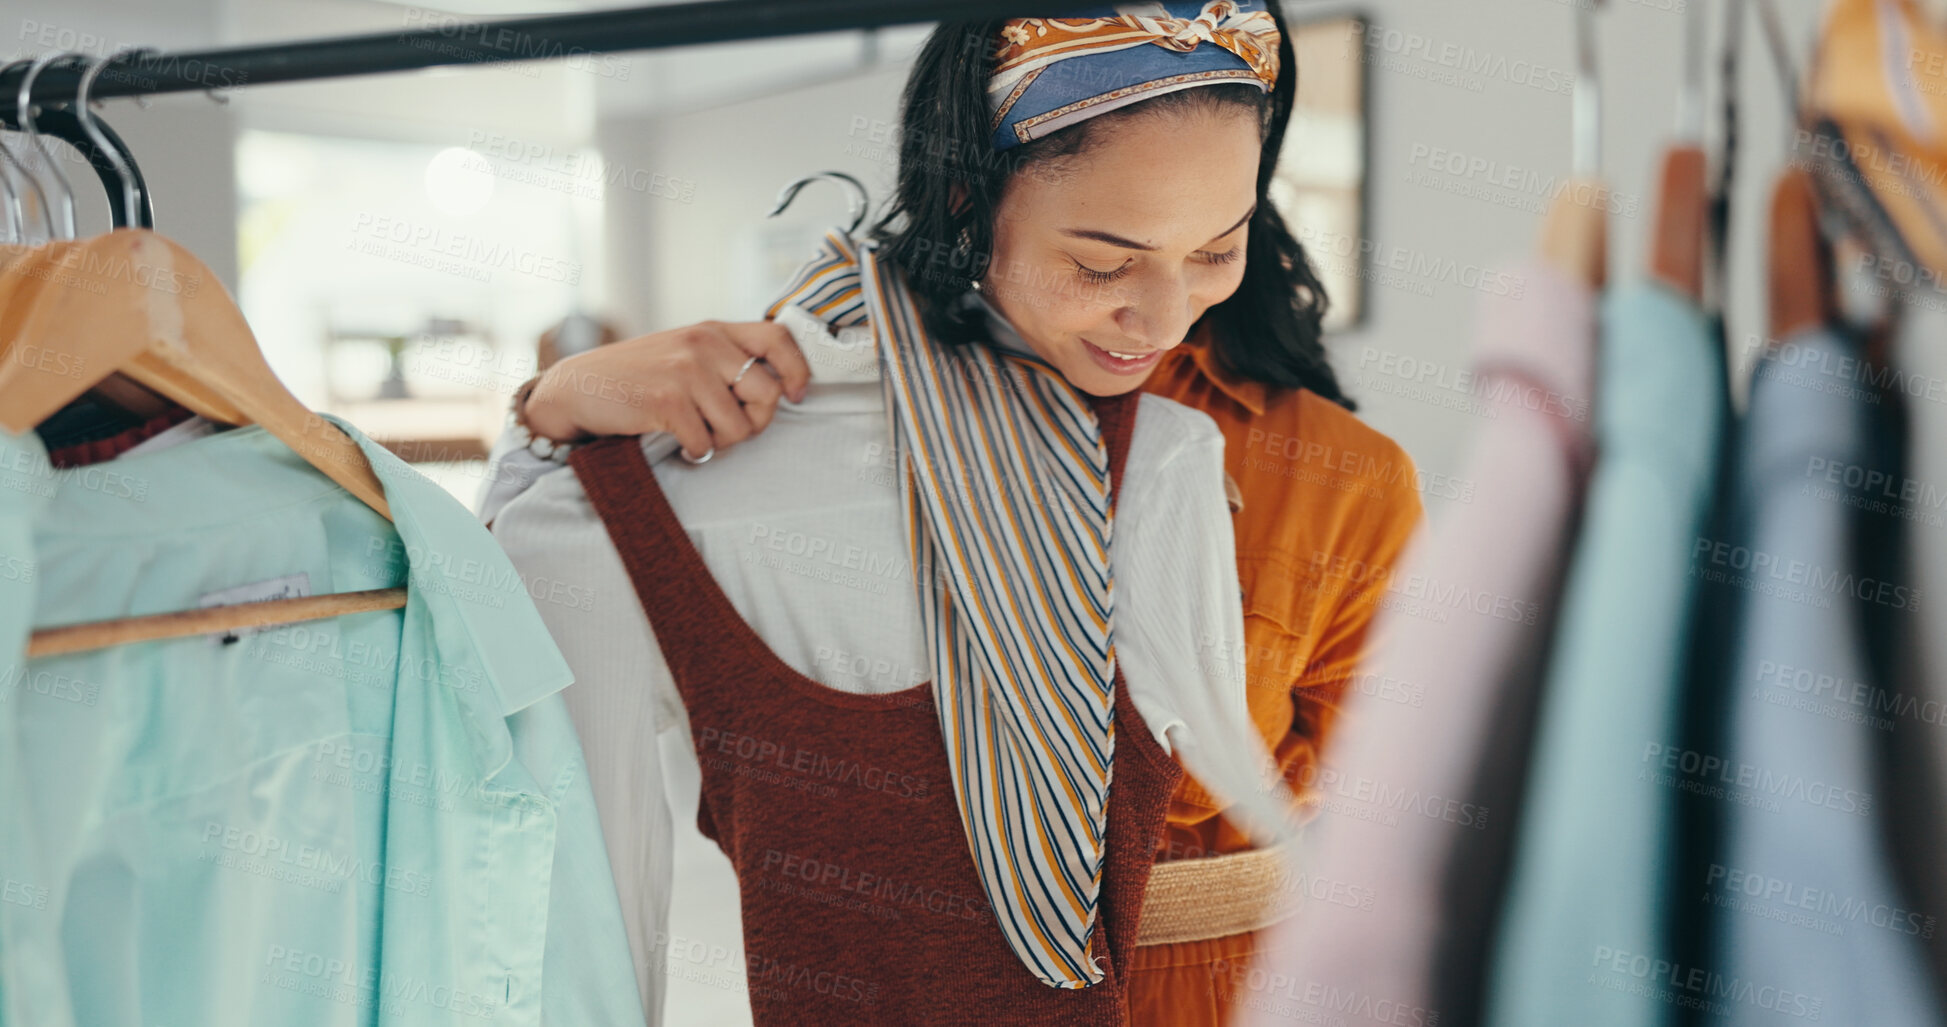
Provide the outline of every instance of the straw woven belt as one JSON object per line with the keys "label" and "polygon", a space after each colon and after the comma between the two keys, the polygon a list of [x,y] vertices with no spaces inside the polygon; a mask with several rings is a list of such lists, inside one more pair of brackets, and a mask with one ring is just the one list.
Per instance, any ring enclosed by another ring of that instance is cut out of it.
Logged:
{"label": "straw woven belt", "polygon": [[1204,858],[1185,859],[1155,864],[1148,879],[1137,940],[1138,945],[1166,944],[1218,938],[1266,928],[1294,914],[1303,896],[1298,889],[1289,887],[1290,873],[1287,861],[1291,843],[1281,846]]}

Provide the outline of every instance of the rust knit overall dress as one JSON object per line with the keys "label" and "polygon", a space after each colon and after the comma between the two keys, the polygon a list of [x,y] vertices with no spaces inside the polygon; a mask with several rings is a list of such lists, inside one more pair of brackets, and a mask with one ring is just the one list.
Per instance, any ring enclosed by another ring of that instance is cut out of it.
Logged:
{"label": "rust knit overall dress", "polygon": [[[1142,897],[1169,800],[1182,771],[1158,744],[1130,702],[1119,664],[1114,677],[1115,744],[1096,950],[1108,973],[1102,982],[1080,990],[1042,984],[1009,948],[989,909],[957,810],[930,682],[898,692],[867,696],[836,691],[787,666],[738,614],[680,525],[634,438],[614,438],[580,446],[569,459],[622,557],[685,705],[702,772],[698,827],[728,855],[739,880],[748,984],[755,1025],[1110,1025],[1126,1023],[1122,973],[1136,934]],[[1106,439],[1113,484],[1122,473],[1138,400],[1135,392],[1092,400]]]}

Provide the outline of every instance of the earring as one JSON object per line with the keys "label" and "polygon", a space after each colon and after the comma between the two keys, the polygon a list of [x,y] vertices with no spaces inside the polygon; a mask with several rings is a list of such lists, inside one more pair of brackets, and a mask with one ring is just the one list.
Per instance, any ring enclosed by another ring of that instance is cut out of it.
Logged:
{"label": "earring", "polygon": [[[972,241],[969,227],[964,227],[959,231],[956,241],[956,256],[964,254],[967,261],[971,260]],[[979,293],[982,289],[981,283],[977,277],[970,280],[970,288],[974,291]],[[963,262],[960,258],[953,262],[957,265]]]}

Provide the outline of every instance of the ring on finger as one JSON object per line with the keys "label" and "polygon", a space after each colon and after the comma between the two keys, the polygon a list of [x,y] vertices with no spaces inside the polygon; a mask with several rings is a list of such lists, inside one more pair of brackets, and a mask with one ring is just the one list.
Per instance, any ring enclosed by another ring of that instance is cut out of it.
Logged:
{"label": "ring on finger", "polygon": [[688,455],[687,451],[679,447],[678,454],[685,461],[693,465],[700,465],[709,461],[714,456],[714,444],[701,457],[693,458]]}
{"label": "ring on finger", "polygon": [[754,364],[764,359],[760,356],[752,356],[745,361],[731,381],[729,386],[734,387]]}

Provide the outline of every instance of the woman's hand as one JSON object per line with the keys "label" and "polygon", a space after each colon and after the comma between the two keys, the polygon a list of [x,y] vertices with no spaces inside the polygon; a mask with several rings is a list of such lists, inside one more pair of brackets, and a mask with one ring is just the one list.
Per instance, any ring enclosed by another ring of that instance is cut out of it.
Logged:
{"label": "woman's hand", "polygon": [[[733,445],[768,427],[781,395],[802,401],[811,371],[790,332],[773,321],[734,323],[707,321],[606,345],[561,361],[543,373],[524,405],[525,419],[531,431],[550,440],[571,441],[597,436],[671,432],[692,458]],[[762,357],[735,384],[731,381],[750,357]]]}

